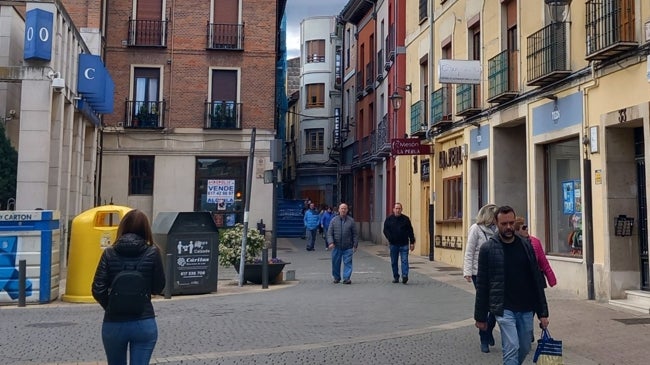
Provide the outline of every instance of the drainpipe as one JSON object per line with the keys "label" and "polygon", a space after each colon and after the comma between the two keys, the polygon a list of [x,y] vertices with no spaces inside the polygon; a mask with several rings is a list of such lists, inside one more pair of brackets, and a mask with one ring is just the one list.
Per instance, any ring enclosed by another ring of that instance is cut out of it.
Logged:
{"label": "drainpipe", "polygon": [[589,108],[588,107],[588,93],[590,89],[598,87],[599,81],[595,74],[594,60],[590,62],[591,76],[591,83],[583,88],[584,99],[583,106],[583,147],[584,151],[583,166],[585,183],[583,185],[583,203],[584,213],[583,230],[585,253],[585,258],[587,274],[587,291],[589,300],[595,300],[594,270],[593,266],[594,260],[593,223],[591,163],[589,149],[589,141],[588,136],[589,130],[589,126],[587,122]]}

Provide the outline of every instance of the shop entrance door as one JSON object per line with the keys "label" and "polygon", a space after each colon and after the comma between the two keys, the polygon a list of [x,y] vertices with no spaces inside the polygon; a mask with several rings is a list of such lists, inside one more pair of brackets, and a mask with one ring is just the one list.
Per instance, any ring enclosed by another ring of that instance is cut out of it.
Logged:
{"label": "shop entrance door", "polygon": [[641,290],[650,291],[650,273],[648,249],[647,209],[646,179],[644,154],[644,143],[643,128],[635,128],[634,132],[635,150],[635,158],[637,174],[638,204],[638,215],[639,219],[638,226],[638,230],[640,257]]}

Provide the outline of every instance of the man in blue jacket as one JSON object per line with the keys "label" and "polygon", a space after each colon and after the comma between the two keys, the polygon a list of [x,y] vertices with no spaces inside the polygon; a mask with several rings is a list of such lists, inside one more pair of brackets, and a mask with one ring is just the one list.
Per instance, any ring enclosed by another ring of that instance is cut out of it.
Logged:
{"label": "man in blue jacket", "polygon": [[393,209],[393,214],[386,218],[384,225],[383,233],[389,242],[389,249],[391,261],[391,265],[393,276],[393,283],[399,283],[398,259],[398,255],[401,260],[401,264],[402,280],[403,284],[407,284],[408,280],[409,268],[408,258],[409,252],[414,250],[415,240],[413,228],[410,220],[408,216],[402,214],[402,203],[396,202]]}
{"label": "man in blue jacket", "polygon": [[307,234],[307,238],[308,240],[306,250],[309,251],[314,251],[315,241],[317,233],[318,228],[320,223],[320,217],[318,212],[316,211],[314,203],[309,203],[309,209],[305,212],[304,219],[304,224]]}
{"label": "man in blue jacket", "polygon": [[354,219],[347,215],[348,211],[348,205],[342,202],[339,206],[339,215],[335,216],[330,223],[327,233],[328,248],[332,251],[332,270],[333,282],[336,284],[341,281],[341,263],[343,260],[343,284],[351,284],[352,264],[352,258],[358,247],[358,235],[356,225]]}
{"label": "man in blue jacket", "polygon": [[514,208],[502,206],[495,212],[495,220],[498,230],[498,235],[494,235],[482,245],[479,252],[474,317],[476,321],[476,327],[483,331],[487,329],[486,319],[488,311],[494,315],[500,328],[502,340],[504,365],[518,365],[522,364],[531,348],[531,338],[533,338],[533,317],[536,313],[542,329],[548,327],[548,307],[544,291],[545,280],[538,266],[536,257],[532,245],[514,233],[515,216]]}

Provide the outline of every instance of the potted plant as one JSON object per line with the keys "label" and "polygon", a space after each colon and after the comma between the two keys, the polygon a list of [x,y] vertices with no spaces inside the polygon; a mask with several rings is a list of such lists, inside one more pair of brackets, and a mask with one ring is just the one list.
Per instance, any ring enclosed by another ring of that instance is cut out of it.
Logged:
{"label": "potted plant", "polygon": [[[244,275],[245,281],[249,281],[260,285],[262,281],[262,262],[259,257],[263,249],[267,246],[265,238],[258,230],[249,228],[247,234]],[[243,234],[243,225],[239,223],[230,228],[220,230],[219,249],[219,263],[226,267],[233,266],[238,273],[240,268],[241,246]],[[287,263],[278,258],[268,259],[269,282],[273,282],[278,275]]]}

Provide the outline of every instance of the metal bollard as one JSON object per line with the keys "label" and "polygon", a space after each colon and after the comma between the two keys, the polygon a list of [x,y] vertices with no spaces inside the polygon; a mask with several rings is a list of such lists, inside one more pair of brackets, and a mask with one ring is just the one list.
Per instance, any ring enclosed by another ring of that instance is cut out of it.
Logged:
{"label": "metal bollard", "polygon": [[166,253],[166,271],[165,275],[166,281],[164,291],[164,298],[167,299],[171,299],[172,296],[171,291],[172,293],[173,279],[173,255],[168,253],[167,255]]}
{"label": "metal bollard", "polygon": [[26,260],[22,259],[24,260],[19,260],[19,288],[18,307],[26,307]]}
{"label": "metal bollard", "polygon": [[267,289],[269,284],[268,271],[268,250],[267,248],[263,248],[262,253],[262,287],[263,289]]}

